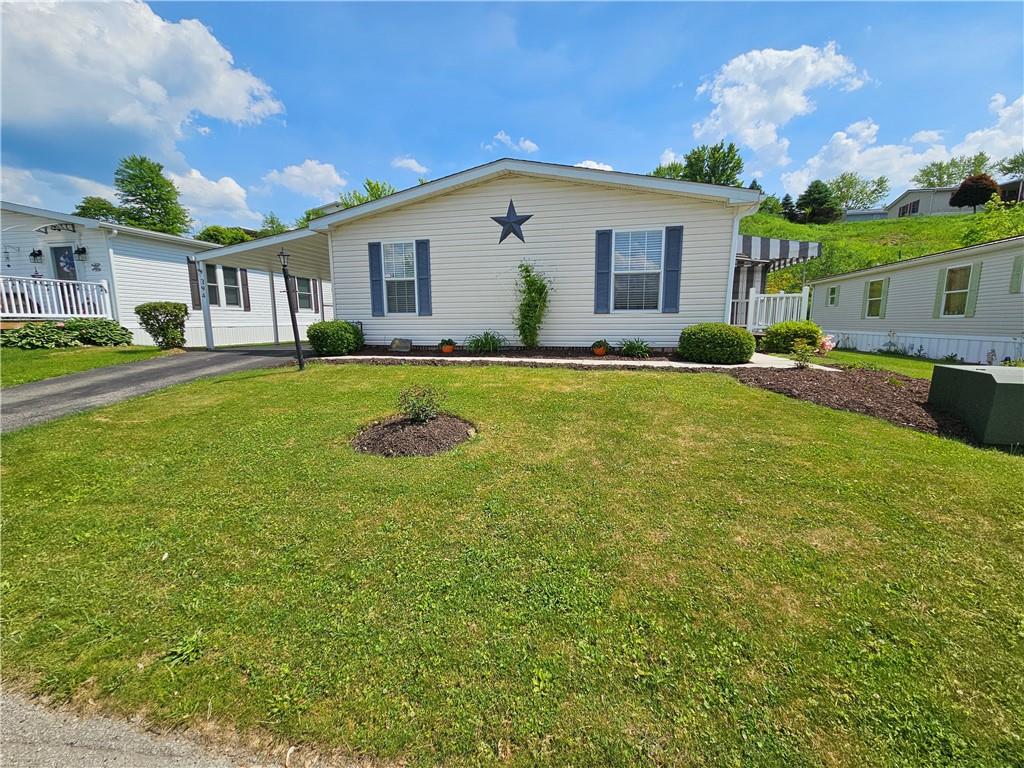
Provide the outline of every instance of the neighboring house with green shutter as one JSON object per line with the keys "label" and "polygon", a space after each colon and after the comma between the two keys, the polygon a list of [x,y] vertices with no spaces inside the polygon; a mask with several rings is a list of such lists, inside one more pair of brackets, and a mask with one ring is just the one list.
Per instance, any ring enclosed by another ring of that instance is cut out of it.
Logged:
{"label": "neighboring house with green shutter", "polygon": [[[154,342],[140,326],[133,308],[147,301],[174,301],[189,304],[191,314],[186,322],[186,345],[199,347],[207,343],[200,291],[205,289],[209,307],[209,323],[214,344],[223,345],[290,341],[292,334],[281,269],[266,271],[208,264],[199,269],[189,260],[221,248],[216,244],[4,201],[0,203],[0,247],[0,319],[7,321],[28,320],[60,320],[72,317],[110,317],[131,330],[138,344],[149,345]],[[299,264],[294,271],[300,333],[311,323],[331,316],[330,284],[304,272]]]}
{"label": "neighboring house with green shutter", "polygon": [[741,218],[758,210],[759,191],[514,159],[502,159],[350,208],[329,204],[307,229],[228,247],[200,256],[211,262],[264,269],[274,266],[282,248],[308,272],[319,270],[332,277],[335,317],[362,323],[368,344],[385,344],[397,337],[411,339],[415,345],[433,346],[448,336],[460,343],[468,336],[491,328],[518,344],[514,323],[518,264],[528,261],[550,279],[550,304],[539,336],[542,347],[585,347],[601,337],[615,344],[624,338],[641,337],[654,347],[675,347],[682,328],[703,321],[729,322],[732,307]]}
{"label": "neighboring house with green shutter", "polygon": [[811,282],[813,289],[811,319],[837,338],[838,346],[868,351],[883,350],[919,353],[936,360],[954,354],[967,362],[983,363],[1024,356],[1024,237],[1015,237],[832,276]]}

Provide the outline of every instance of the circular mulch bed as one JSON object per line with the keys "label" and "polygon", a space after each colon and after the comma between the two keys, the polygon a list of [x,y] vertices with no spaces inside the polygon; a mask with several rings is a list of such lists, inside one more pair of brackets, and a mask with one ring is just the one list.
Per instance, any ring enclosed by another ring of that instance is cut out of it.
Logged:
{"label": "circular mulch bed", "polygon": [[473,424],[450,414],[441,414],[428,422],[416,422],[399,415],[370,425],[361,430],[352,441],[353,447],[359,451],[388,457],[401,456],[428,456],[450,450],[472,437],[477,432]]}

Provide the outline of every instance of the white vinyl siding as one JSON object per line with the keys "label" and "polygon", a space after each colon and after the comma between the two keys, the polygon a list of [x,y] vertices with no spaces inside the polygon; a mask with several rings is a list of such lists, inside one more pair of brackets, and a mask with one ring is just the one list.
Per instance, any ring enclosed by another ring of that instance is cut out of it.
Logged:
{"label": "white vinyl siding", "polygon": [[383,275],[385,287],[386,314],[415,314],[417,310],[416,305],[415,274],[415,242],[394,242],[382,244]]}
{"label": "white vinyl siding", "polygon": [[612,267],[613,271],[613,310],[618,311],[657,311],[659,307],[663,253],[663,229],[636,231],[617,231],[613,233]]}
{"label": "white vinyl siding", "polygon": [[942,316],[947,317],[964,317],[966,310],[972,269],[970,265],[947,268],[942,306]]}
{"label": "white vinyl siding", "polygon": [[[676,347],[681,329],[692,323],[723,320],[729,278],[735,210],[712,201],[597,184],[507,175],[331,228],[336,316],[362,322],[368,343],[381,345],[396,337],[411,338],[415,344],[433,345],[446,336],[461,343],[467,336],[490,328],[519,343],[513,320],[517,303],[516,284],[519,263],[526,260],[550,278],[551,295],[539,342],[544,346],[589,346],[596,339],[642,338],[655,347]],[[632,312],[594,313],[595,233],[599,230],[627,231],[662,230],[669,224],[685,226],[680,285],[680,313]],[[372,317],[366,243],[381,241],[384,236],[396,241],[430,240],[432,315],[400,314]],[[489,217],[504,215],[512,198],[519,213],[534,216],[523,225],[525,243],[511,237],[498,244],[501,229]]]}
{"label": "white vinyl siding", "polygon": [[866,317],[871,318],[879,318],[881,314],[884,290],[884,279],[870,281],[868,285],[868,291],[865,312]]}

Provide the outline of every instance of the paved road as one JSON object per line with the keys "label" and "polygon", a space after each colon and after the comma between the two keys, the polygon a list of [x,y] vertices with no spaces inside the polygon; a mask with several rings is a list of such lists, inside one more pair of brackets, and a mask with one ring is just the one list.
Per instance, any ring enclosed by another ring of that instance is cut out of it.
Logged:
{"label": "paved road", "polygon": [[106,367],[6,388],[0,395],[0,431],[8,432],[70,414],[106,405],[172,385],[200,378],[250,369],[288,364],[294,357],[294,349],[274,347],[255,347],[208,351],[191,351],[143,361]]}
{"label": "paved road", "polygon": [[137,724],[125,720],[95,716],[80,716],[64,711],[51,710],[17,695],[6,693],[0,699],[0,763],[6,768],[162,768],[229,768],[267,766],[271,765],[252,756],[239,753],[215,755],[199,745],[180,736],[162,736],[145,731]]}

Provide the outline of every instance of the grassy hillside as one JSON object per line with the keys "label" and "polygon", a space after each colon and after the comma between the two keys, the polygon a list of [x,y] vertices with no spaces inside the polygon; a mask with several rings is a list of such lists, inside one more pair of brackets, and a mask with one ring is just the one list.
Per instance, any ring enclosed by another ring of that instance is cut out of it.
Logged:
{"label": "grassy hillside", "polygon": [[822,243],[822,255],[806,264],[773,273],[769,282],[769,289],[798,290],[804,274],[808,280],[879,264],[888,263],[959,247],[961,238],[971,219],[972,215],[917,217],[859,222],[839,222],[825,225],[795,224],[776,216],[757,214],[741,220],[740,229],[742,234],[797,240],[817,241]]}

